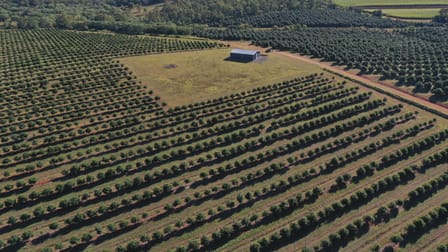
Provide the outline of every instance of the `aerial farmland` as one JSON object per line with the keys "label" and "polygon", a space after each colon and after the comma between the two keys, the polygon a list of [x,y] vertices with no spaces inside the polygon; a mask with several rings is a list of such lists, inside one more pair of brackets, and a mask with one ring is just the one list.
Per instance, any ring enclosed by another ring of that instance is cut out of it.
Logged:
{"label": "aerial farmland", "polygon": [[244,1],[229,1],[218,4],[205,1],[107,1],[75,3],[53,1],[5,1],[0,8],[0,251],[322,251],[448,251],[448,46],[443,1],[431,3],[439,6],[432,21],[407,21],[374,14],[347,6],[422,4],[414,1],[381,2],[363,1],[256,1],[250,5]]}

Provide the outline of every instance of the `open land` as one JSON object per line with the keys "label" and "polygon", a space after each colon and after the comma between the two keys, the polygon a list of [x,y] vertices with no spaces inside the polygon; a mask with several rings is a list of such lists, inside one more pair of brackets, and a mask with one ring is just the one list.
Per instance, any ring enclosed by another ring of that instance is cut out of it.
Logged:
{"label": "open land", "polygon": [[410,9],[406,9],[402,8],[404,9],[382,9],[382,13],[387,15],[389,16],[401,18],[415,18],[419,19],[432,18],[437,15],[438,15],[441,9],[439,8],[428,8],[420,9],[416,8]]}
{"label": "open land", "polygon": [[145,85],[159,95],[170,106],[178,106],[220,97],[247,90],[269,83],[275,83],[290,79],[300,75],[318,72],[319,68],[276,54],[267,54],[255,62],[243,63],[226,60],[229,56],[230,49],[210,50],[139,56],[118,59],[121,63],[125,64],[138,78]]}
{"label": "open land", "polygon": [[413,19],[430,19],[439,14],[441,8],[448,8],[448,1],[444,0],[437,1],[405,0],[384,1],[372,0],[357,1],[345,0],[339,0],[335,3],[344,6],[354,6],[359,7],[365,10],[370,11],[380,10],[387,16],[396,18]]}
{"label": "open land", "polygon": [[430,1],[424,0],[336,0],[335,3],[339,5],[346,6],[374,6],[401,5],[433,5],[448,4],[448,0],[428,0]]}

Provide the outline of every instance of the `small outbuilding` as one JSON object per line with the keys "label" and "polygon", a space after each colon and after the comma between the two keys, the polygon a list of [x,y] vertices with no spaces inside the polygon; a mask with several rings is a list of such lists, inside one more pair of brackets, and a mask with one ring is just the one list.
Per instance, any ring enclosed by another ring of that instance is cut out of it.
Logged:
{"label": "small outbuilding", "polygon": [[244,62],[248,62],[256,60],[260,55],[260,51],[254,50],[235,49],[233,49],[230,54],[230,60]]}

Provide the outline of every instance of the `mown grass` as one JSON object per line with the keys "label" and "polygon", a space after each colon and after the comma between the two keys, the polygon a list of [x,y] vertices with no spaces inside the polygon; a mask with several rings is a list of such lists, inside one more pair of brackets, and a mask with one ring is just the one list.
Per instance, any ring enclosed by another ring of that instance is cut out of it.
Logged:
{"label": "mown grass", "polygon": [[422,5],[443,4],[448,4],[448,0],[396,0],[335,0],[335,3],[339,5],[346,6],[354,6],[375,5],[418,5],[416,4]]}
{"label": "mown grass", "polygon": [[163,54],[121,58],[120,62],[125,64],[141,81],[158,95],[170,106],[175,106],[188,104],[215,98],[250,89],[254,87],[286,80],[297,76],[315,72],[320,70],[318,67],[273,53],[268,54],[265,59],[257,62],[243,63],[224,60],[229,56],[230,49],[217,49],[212,50]]}
{"label": "mown grass", "polygon": [[385,14],[396,17],[407,18],[431,18],[439,14],[440,10],[441,9],[433,8],[430,8],[426,9],[384,9],[382,10],[383,14]]}

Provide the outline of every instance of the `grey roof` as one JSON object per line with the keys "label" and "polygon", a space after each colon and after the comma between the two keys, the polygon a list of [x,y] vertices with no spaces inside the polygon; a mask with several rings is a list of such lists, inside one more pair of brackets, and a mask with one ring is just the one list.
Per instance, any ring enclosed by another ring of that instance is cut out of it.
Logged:
{"label": "grey roof", "polygon": [[261,52],[256,50],[252,50],[236,49],[232,49],[231,54],[235,54],[250,55],[254,55],[258,53],[259,53]]}

